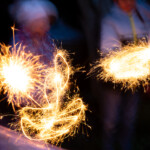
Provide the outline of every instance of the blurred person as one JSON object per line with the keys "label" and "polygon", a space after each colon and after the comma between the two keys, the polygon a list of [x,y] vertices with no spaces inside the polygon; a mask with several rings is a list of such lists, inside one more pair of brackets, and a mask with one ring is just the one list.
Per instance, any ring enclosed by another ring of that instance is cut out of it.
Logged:
{"label": "blurred person", "polygon": [[19,28],[16,33],[16,41],[21,43],[26,46],[26,52],[30,51],[31,52],[35,55],[39,55],[43,56],[41,58],[44,63],[48,64],[52,58],[53,53],[55,49],[55,46],[48,32],[51,28],[52,25],[54,24],[58,17],[58,13],[57,9],[54,4],[47,0],[20,0],[13,4],[10,8],[10,12],[14,19],[18,24]]}
{"label": "blurred person", "polygon": [[[37,55],[40,56],[40,62],[45,65],[49,67],[53,65],[53,57],[56,50],[56,47],[52,39],[48,33],[51,28],[52,25],[54,24],[58,17],[58,12],[54,4],[47,0],[20,0],[10,6],[10,12],[14,19],[18,25],[18,27],[15,31],[15,39],[16,43],[21,43],[24,47],[25,45],[25,52],[30,53],[30,51],[33,55]],[[38,103],[42,103],[42,101],[40,101],[40,97],[42,97],[39,87],[35,87],[35,89],[31,94],[31,95]],[[21,104],[22,106],[26,105],[24,102]],[[44,77],[42,82],[44,82]],[[51,90],[47,91],[50,92],[50,91]]]}
{"label": "blurred person", "polygon": [[[121,150],[131,150],[131,143],[136,115],[137,110],[138,106],[139,96],[137,92],[133,94],[130,90],[124,93],[119,90],[121,89],[113,89],[113,85],[110,83],[102,83],[102,114],[103,114],[102,118],[103,132],[102,136],[103,144],[103,150],[114,150],[116,146]],[[114,4],[109,14],[103,19],[101,31],[101,50],[104,55],[111,51],[119,49],[123,46],[130,44],[138,44],[142,41],[146,43],[149,38],[149,21],[148,17],[143,12],[150,13],[147,11],[142,11],[146,9],[146,4],[142,3],[140,5],[134,0],[115,0]]]}
{"label": "blurred person", "polygon": [[136,3],[136,0],[113,0],[115,1],[115,3],[112,8],[110,14],[107,15],[103,20],[101,31],[101,49],[103,53],[106,53],[112,50],[117,48],[118,49],[122,46],[131,43],[137,44],[140,40],[144,40],[144,41],[148,42],[149,34],[149,27],[150,23],[148,17],[149,16],[150,18],[150,11],[147,10],[147,15],[146,12],[146,7],[149,6],[144,3],[139,3],[141,4]]}

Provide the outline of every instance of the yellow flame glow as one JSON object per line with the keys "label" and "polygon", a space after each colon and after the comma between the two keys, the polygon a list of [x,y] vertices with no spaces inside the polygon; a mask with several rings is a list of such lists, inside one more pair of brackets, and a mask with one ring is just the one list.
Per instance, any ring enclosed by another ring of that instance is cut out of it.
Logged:
{"label": "yellow flame glow", "polygon": [[67,96],[64,103],[62,99],[68,88],[68,84],[71,71],[71,69],[68,64],[65,57],[65,52],[64,54],[61,50],[56,54],[54,62],[54,67],[49,69],[48,74],[46,78],[47,82],[45,82],[45,89],[50,89],[50,91],[49,95],[45,92],[48,90],[44,90],[46,96],[45,97],[47,100],[47,105],[40,108],[26,107],[22,108],[20,112],[21,119],[20,124],[21,124],[21,128],[25,136],[31,140],[45,140],[45,141],[49,140],[53,143],[58,143],[62,141],[67,136],[72,136],[76,133],[76,129],[77,129],[81,122],[85,122],[85,113],[86,107],[83,103],[81,98],[79,98],[77,94],[73,95],[75,96],[71,98]]}
{"label": "yellow flame glow", "polygon": [[32,53],[25,53],[25,47],[20,44],[15,44],[15,40],[14,33],[15,27],[12,27],[13,32],[14,44],[12,48],[1,44],[0,65],[0,79],[1,81],[0,88],[4,88],[4,93],[7,93],[8,97],[8,102],[12,104],[14,111],[16,105],[20,107],[19,114],[20,120],[19,125],[23,133],[28,139],[33,140],[42,140],[46,141],[50,140],[52,144],[62,142],[65,137],[69,136],[73,136],[78,128],[81,122],[85,123],[85,110],[87,109],[82,100],[75,92],[73,97],[69,97],[69,83],[70,75],[73,74],[73,70],[67,61],[68,56],[66,52],[58,50],[53,61],[54,66],[52,67],[42,64],[39,60],[40,56],[33,56]]}
{"label": "yellow flame glow", "polygon": [[20,44],[19,46],[18,44],[18,49],[16,50],[12,48],[12,52],[10,52],[10,47],[4,46],[6,45],[1,45],[1,50],[2,54],[0,56],[0,69],[1,89],[3,86],[4,92],[4,93],[8,93],[8,102],[12,104],[14,109],[14,105],[21,106],[19,105],[25,102],[26,104],[30,101],[34,102],[37,106],[37,102],[35,101],[32,93],[36,90],[34,89],[40,89],[43,83],[42,82],[42,74],[44,74],[45,69],[44,71],[45,66],[43,64],[39,63],[39,56],[34,56],[30,53],[25,53],[24,48],[26,47],[24,47]]}
{"label": "yellow flame glow", "polygon": [[137,86],[139,86],[141,82],[145,85],[147,84],[150,78],[150,46],[148,46],[143,44],[139,46],[133,46],[135,45],[129,46],[127,46],[123,48],[119,51],[114,51],[110,53],[105,57],[98,61],[96,66],[90,70],[92,71],[100,67],[102,68],[102,73],[101,71],[99,75],[98,73],[98,77],[106,81],[111,81],[114,83],[121,83],[123,86],[123,88],[130,89],[134,90]]}
{"label": "yellow flame glow", "polygon": [[[4,66],[2,69],[2,75],[6,77],[5,83],[9,83],[10,85],[11,86],[15,88],[17,90],[21,90],[19,91],[25,92],[27,90],[29,79],[28,75],[27,75],[25,70],[19,66],[15,64],[12,63],[14,62],[10,62],[10,65],[8,66]],[[22,80],[23,79],[25,80]]]}

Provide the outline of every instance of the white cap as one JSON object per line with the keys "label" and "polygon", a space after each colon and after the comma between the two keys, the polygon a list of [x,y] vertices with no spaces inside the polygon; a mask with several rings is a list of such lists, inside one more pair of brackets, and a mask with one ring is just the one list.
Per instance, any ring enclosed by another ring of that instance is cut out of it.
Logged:
{"label": "white cap", "polygon": [[16,4],[15,4],[10,7],[10,11],[13,16],[17,22],[22,24],[25,23],[41,18],[46,17],[53,16],[57,18],[58,18],[58,13],[57,9],[53,3],[47,0],[22,0],[20,1]]}

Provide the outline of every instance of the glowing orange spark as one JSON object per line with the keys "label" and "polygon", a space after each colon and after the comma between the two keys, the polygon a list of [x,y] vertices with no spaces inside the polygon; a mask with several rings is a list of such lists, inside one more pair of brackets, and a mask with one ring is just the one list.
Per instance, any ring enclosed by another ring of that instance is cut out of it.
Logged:
{"label": "glowing orange spark", "polygon": [[12,52],[10,52],[10,47],[4,46],[6,45],[1,45],[1,50],[2,54],[0,56],[0,74],[1,84],[0,86],[4,88],[4,93],[7,93],[8,97],[8,102],[12,104],[14,108],[14,105],[20,106],[20,104],[26,103],[32,102],[37,105],[38,104],[34,99],[33,92],[38,91],[35,89],[40,89],[40,88],[42,84],[42,75],[44,71],[45,66],[43,64],[39,63],[39,56],[34,56],[30,53],[25,53],[24,48],[21,44],[19,44],[17,50],[16,50],[12,48]]}
{"label": "glowing orange spark", "polygon": [[[66,94],[69,88],[69,82],[70,76],[73,72],[66,59],[67,53],[60,51],[58,51],[55,57],[54,62],[54,67],[49,67],[40,63],[39,60],[39,56],[34,56],[30,53],[25,53],[25,47],[20,44],[19,45],[15,44],[15,37],[14,42],[13,48],[2,45],[0,59],[0,78],[1,82],[0,86],[4,88],[4,92],[8,94],[8,102],[12,104],[14,109],[14,105],[21,107],[19,111],[20,121],[20,126],[22,131],[25,136],[31,140],[42,140],[46,141],[49,140],[53,143],[57,143],[62,142],[65,137],[74,135],[77,129],[81,122],[85,123],[85,113],[86,107],[83,103],[81,98],[75,93],[74,97],[69,97],[69,92]],[[12,27],[14,38],[14,32],[15,28]],[[23,108],[22,104],[25,105]]]}
{"label": "glowing orange spark", "polygon": [[91,69],[91,72],[97,68],[101,67],[102,68],[102,72],[98,75],[98,77],[106,81],[111,81],[114,83],[121,83],[123,86],[125,88],[134,90],[137,86],[139,86],[142,81],[143,85],[147,84],[150,78],[150,47],[143,44],[144,45],[136,46],[128,46],[124,47],[121,51],[115,51],[110,53],[105,57],[101,59],[95,67]]}
{"label": "glowing orange spark", "polygon": [[22,108],[20,112],[21,120],[20,122],[21,128],[25,136],[31,140],[45,140],[45,141],[49,140],[53,143],[57,143],[62,142],[65,137],[70,135],[70,136],[74,135],[76,130],[80,124],[81,122],[85,122],[85,113],[86,107],[83,103],[81,98],[79,98],[77,94],[72,98],[68,97],[70,96],[65,96],[65,102],[63,102],[63,98],[68,88],[68,84],[70,75],[72,72],[71,68],[68,64],[65,57],[65,53],[61,51],[59,51],[56,55],[54,61],[54,67],[49,69],[48,74],[46,78],[44,91],[45,95],[45,98],[47,102],[47,105],[44,105],[40,108],[30,107],[26,107]]}

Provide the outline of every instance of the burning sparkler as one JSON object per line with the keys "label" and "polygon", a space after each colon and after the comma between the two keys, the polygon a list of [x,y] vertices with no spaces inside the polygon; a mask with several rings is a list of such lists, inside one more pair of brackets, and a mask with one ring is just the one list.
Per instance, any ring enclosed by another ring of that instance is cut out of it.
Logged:
{"label": "burning sparkler", "polygon": [[121,83],[123,86],[123,88],[130,89],[134,90],[134,89],[142,83],[145,85],[147,84],[150,78],[150,47],[143,44],[144,45],[136,46],[128,46],[124,47],[121,51],[114,51],[110,53],[105,57],[98,61],[96,66],[90,70],[92,71],[100,67],[102,68],[102,73],[101,71],[99,75],[98,73],[98,78],[100,78],[107,82],[107,81],[111,81],[114,83]]}
{"label": "burning sparkler", "polygon": [[1,85],[0,83],[1,89],[3,86],[4,92],[5,93],[7,93],[8,97],[8,102],[12,104],[12,105],[14,109],[14,105],[20,107],[21,104],[25,103],[26,105],[31,102],[37,105],[39,105],[34,99],[33,93],[35,89],[39,89],[42,85],[42,75],[44,74],[44,70],[45,66],[43,64],[39,63],[39,56],[34,56],[30,53],[27,53],[24,51],[25,47],[20,44],[16,50],[16,46],[15,44],[15,48],[8,47],[4,45],[1,45],[0,65],[0,73]]}
{"label": "burning sparkler", "polygon": [[[75,93],[73,97],[69,97],[69,82],[70,76],[73,72],[72,67],[68,64],[67,59],[67,53],[59,50],[56,54],[53,62],[54,66],[50,67],[39,62],[40,56],[35,56],[31,53],[25,53],[25,47],[20,44],[15,44],[15,37],[13,47],[8,47],[4,45],[1,45],[0,64],[0,77],[1,81],[0,88],[4,88],[4,93],[7,93],[8,97],[8,102],[12,104],[14,111],[16,105],[20,107],[19,114],[20,120],[19,124],[24,135],[31,140],[42,140],[47,141],[49,140],[53,143],[57,143],[62,142],[65,137],[74,135],[77,129],[81,122],[85,123],[85,113],[86,107],[83,103],[82,99]],[[12,27],[14,38],[14,32],[15,28]]]}
{"label": "burning sparkler", "polygon": [[54,61],[54,67],[49,69],[48,74],[46,78],[44,92],[45,96],[44,96],[47,102],[47,105],[43,104],[44,105],[40,108],[30,107],[25,107],[21,109],[19,115],[20,113],[21,118],[20,122],[21,128],[25,136],[31,140],[42,140],[46,141],[49,140],[53,143],[57,143],[62,142],[65,137],[67,136],[71,136],[75,134],[77,129],[81,122],[85,122],[85,113],[86,107],[83,103],[81,98],[79,98],[77,94],[71,98],[70,99],[68,95],[64,97],[66,98],[65,102],[63,102],[64,96],[68,88],[69,79],[72,72],[71,68],[66,60],[65,56],[67,55],[61,51],[59,51],[56,55]]}

